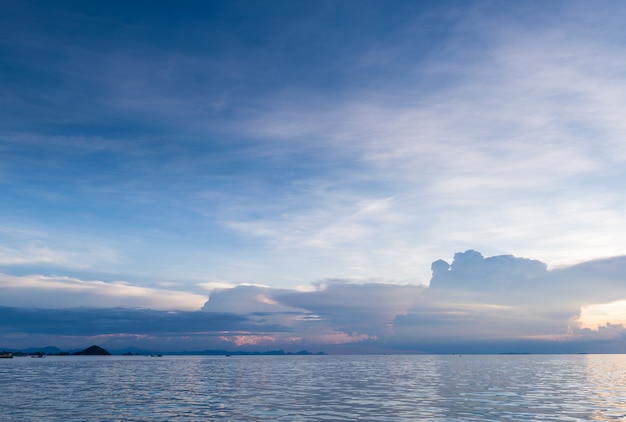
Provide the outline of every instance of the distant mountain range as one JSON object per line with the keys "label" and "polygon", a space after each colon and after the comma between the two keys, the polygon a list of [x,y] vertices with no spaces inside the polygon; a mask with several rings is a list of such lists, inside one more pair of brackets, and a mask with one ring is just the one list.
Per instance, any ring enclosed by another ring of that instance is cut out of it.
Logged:
{"label": "distant mountain range", "polygon": [[176,352],[166,352],[151,350],[140,349],[133,347],[126,348],[112,351],[108,351],[96,345],[83,349],[77,349],[63,350],[55,346],[39,347],[33,347],[24,349],[4,348],[0,348],[0,352],[3,351],[22,354],[70,355],[90,355],[94,354],[129,355],[176,355],[180,356],[205,355],[268,355],[325,355],[324,352],[315,353],[304,350],[297,352],[285,352],[284,350],[262,351],[254,351],[232,350],[234,351],[220,350],[186,351]]}

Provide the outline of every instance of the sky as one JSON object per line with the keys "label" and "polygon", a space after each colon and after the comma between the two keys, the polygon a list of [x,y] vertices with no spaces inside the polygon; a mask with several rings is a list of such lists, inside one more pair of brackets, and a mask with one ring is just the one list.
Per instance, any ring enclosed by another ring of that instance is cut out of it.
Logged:
{"label": "sky", "polygon": [[68,1],[4,0],[0,6],[0,349],[45,346],[80,349],[94,343],[116,350],[133,347],[167,351],[219,349],[322,351],[333,353],[564,352],[620,352],[626,349],[626,139],[626,4],[620,1],[278,1]]}

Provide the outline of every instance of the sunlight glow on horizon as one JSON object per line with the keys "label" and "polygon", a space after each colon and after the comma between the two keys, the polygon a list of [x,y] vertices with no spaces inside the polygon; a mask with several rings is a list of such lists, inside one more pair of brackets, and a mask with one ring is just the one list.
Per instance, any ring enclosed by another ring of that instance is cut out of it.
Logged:
{"label": "sunlight glow on horizon", "polygon": [[601,327],[607,326],[607,324],[616,325],[621,324],[626,326],[626,300],[619,300],[617,301],[608,303],[588,305],[581,308],[581,312],[579,320],[582,328],[597,330]]}

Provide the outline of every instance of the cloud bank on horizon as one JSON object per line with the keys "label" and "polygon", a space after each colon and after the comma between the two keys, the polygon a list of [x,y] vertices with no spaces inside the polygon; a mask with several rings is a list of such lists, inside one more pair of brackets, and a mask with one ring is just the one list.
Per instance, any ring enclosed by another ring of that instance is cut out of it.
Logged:
{"label": "cloud bank on horizon", "polygon": [[[46,312],[62,326],[88,309],[94,319],[104,308],[132,321],[161,321],[172,329],[170,338],[146,329],[80,331],[80,336],[129,334],[157,343],[183,335],[177,324],[187,320],[189,344],[201,341],[198,328],[207,317],[207,338],[242,345],[311,343],[416,349],[419,338],[431,345],[471,341],[548,341],[603,338],[619,345],[625,297],[621,285],[626,227],[625,165],[626,5],[619,1],[568,1],[508,3],[485,1],[410,1],[314,2],[105,2],[9,0],[0,4],[0,297],[7,338],[28,340],[26,327],[18,336],[19,318],[36,321]],[[487,255],[463,252],[448,263],[439,259],[459,250],[478,250]]]}
{"label": "cloud bank on horizon", "polygon": [[[611,307],[616,301],[626,302],[626,284],[622,281],[626,268],[626,257],[592,261],[552,271],[541,261],[506,255],[487,257],[473,250],[455,254],[451,263],[441,260],[433,261],[430,285],[370,283],[356,284],[346,280],[332,280],[314,285],[309,291],[254,285],[243,285],[215,288],[201,310],[162,310],[133,307],[112,307],[103,292],[101,304],[87,307],[15,307],[28,296],[11,277],[0,276],[0,289],[4,294],[0,302],[0,331],[3,341],[28,347],[24,342],[63,342],[66,347],[78,347],[86,342],[95,342],[119,349],[131,345],[146,349],[171,351],[238,348],[261,350],[280,348],[292,351],[304,349],[348,353],[395,352],[619,352],[626,344],[626,314],[623,307]],[[161,299],[159,291],[152,297],[140,297],[137,302]],[[72,292],[74,302],[81,303],[80,293]],[[81,293],[87,300],[91,298],[91,291]],[[60,286],[52,284],[51,291]]]}

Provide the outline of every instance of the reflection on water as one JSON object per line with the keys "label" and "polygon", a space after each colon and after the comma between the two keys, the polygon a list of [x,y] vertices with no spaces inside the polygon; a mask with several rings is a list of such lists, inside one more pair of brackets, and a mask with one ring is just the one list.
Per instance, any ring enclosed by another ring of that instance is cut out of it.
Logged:
{"label": "reflection on water", "polygon": [[596,420],[626,420],[626,366],[625,362],[626,358],[624,355],[590,355],[586,361],[586,366],[585,370],[587,378],[587,382],[593,386],[590,390],[593,394],[589,396],[590,405],[593,405],[593,414],[591,419]]}
{"label": "reflection on water", "polygon": [[626,419],[626,355],[422,355],[414,356],[389,355],[385,356],[283,356],[199,357],[50,357],[42,359],[19,358],[0,360],[0,378],[3,390],[0,396],[0,417],[3,421],[162,420],[193,420],[300,421],[329,420],[412,421],[416,420],[447,421],[577,421]]}

